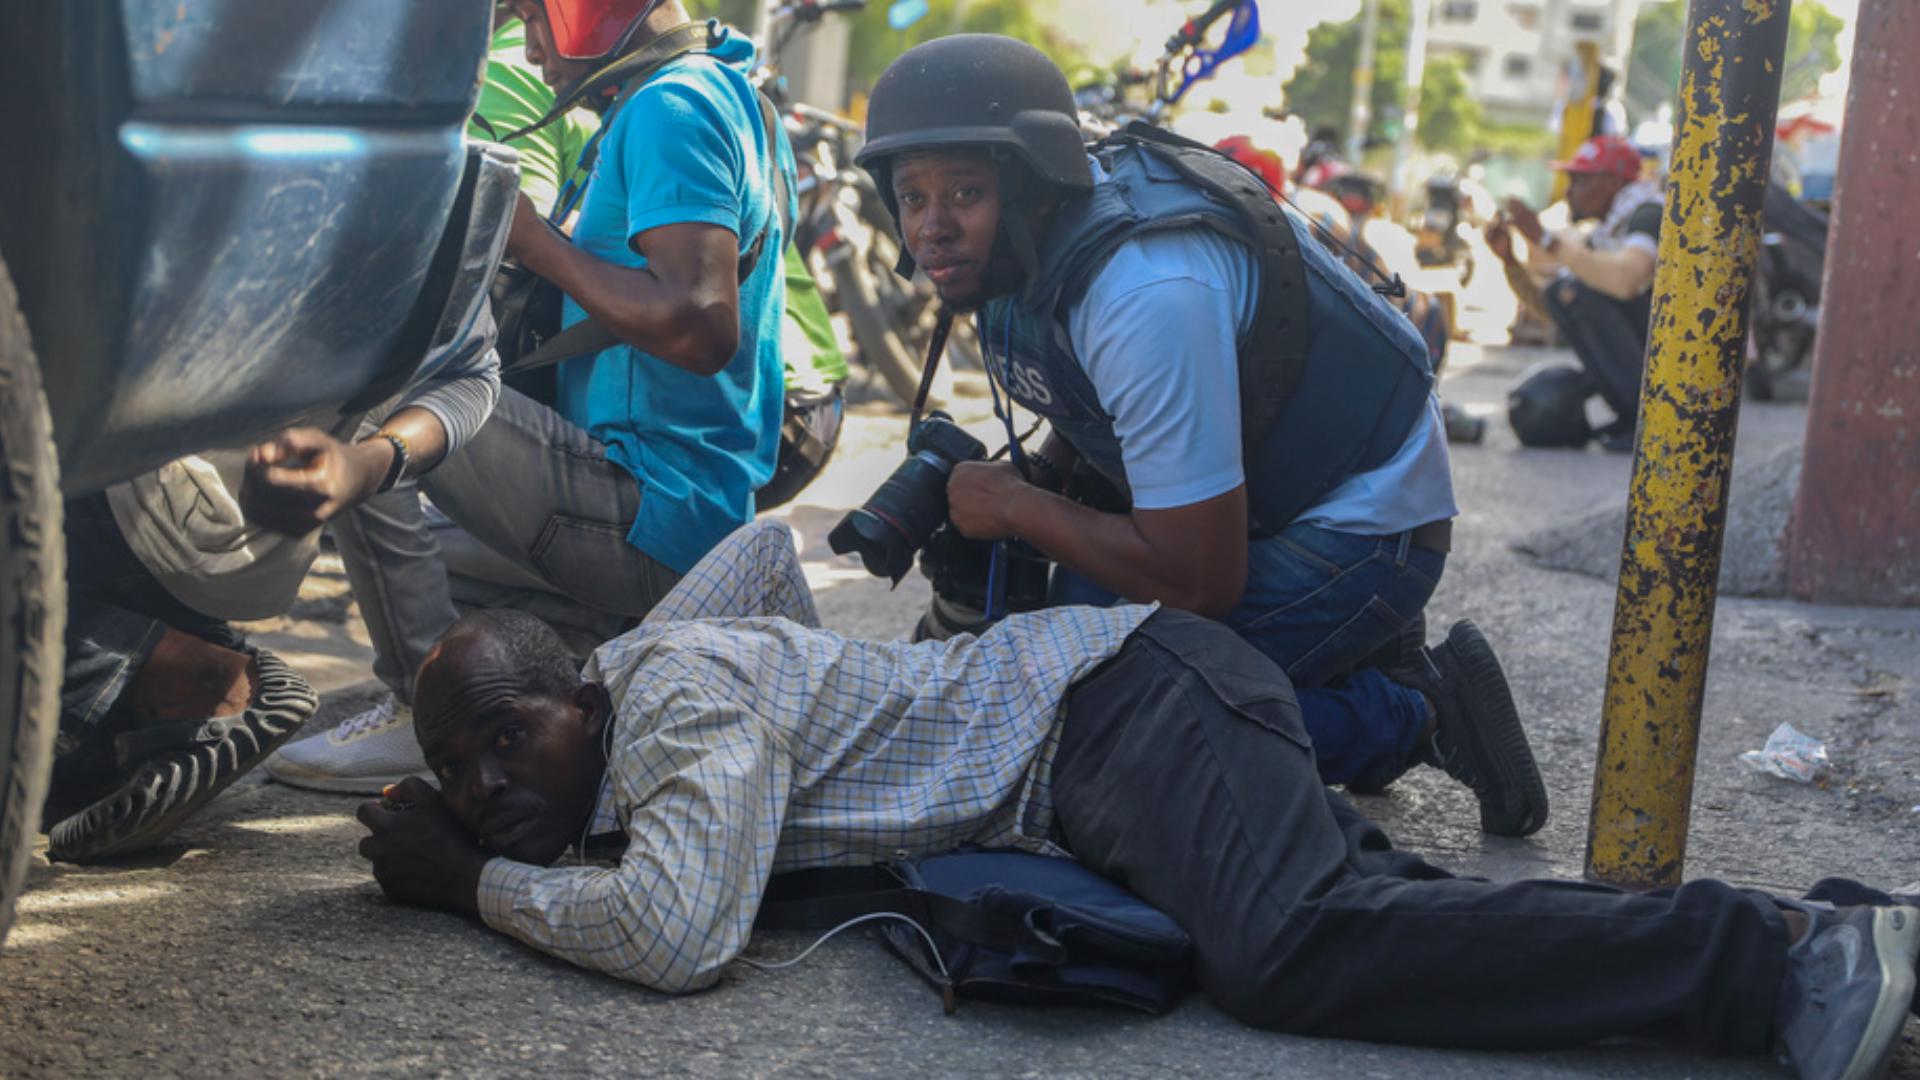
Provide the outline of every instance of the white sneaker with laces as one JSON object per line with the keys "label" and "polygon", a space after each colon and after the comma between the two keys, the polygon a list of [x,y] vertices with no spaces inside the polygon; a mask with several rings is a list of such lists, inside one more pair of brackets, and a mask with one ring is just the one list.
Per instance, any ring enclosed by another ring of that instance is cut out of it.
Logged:
{"label": "white sneaker with laces", "polygon": [[276,781],[296,787],[329,792],[377,795],[387,786],[413,776],[431,779],[415,735],[412,709],[389,694],[377,705],[345,721],[329,731],[286,745],[267,759],[264,769]]}

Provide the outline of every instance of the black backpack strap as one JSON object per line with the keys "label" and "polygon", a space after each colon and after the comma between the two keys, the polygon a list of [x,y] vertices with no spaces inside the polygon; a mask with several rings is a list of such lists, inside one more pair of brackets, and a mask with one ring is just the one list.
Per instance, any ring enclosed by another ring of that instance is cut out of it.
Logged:
{"label": "black backpack strap", "polygon": [[1296,234],[1272,191],[1259,176],[1219,150],[1137,121],[1101,144],[1123,141],[1146,147],[1187,179],[1237,209],[1251,229],[1251,235],[1239,238],[1253,246],[1261,265],[1261,288],[1253,337],[1239,357],[1243,444],[1252,449],[1269,433],[1304,374],[1308,341],[1308,295],[1305,265]]}
{"label": "black backpack strap", "polygon": [[1010,953],[1032,944],[1032,935],[1024,920],[1012,912],[991,910],[947,896],[905,886],[896,874],[884,866],[829,868],[795,871],[771,878],[755,921],[756,929],[828,930],[865,915],[892,914],[912,920],[929,933],[941,933],[970,943]]}
{"label": "black backpack strap", "polygon": [[583,356],[592,355],[623,343],[614,333],[589,316],[557,333],[532,352],[517,358],[503,370],[503,374],[518,374]]}
{"label": "black backpack strap", "polygon": [[776,108],[764,92],[756,91],[767,151],[770,195],[773,202],[773,211],[767,223],[742,257],[737,278],[742,284],[752,275],[765,251],[768,239],[777,221],[784,242],[789,242],[792,236],[791,189],[778,159],[779,138],[782,128]]}
{"label": "black backpack strap", "polygon": [[720,41],[720,31],[717,19],[683,24],[664,32],[641,48],[589,74],[557,94],[554,103],[547,113],[533,123],[511,131],[495,140],[504,143],[538,131],[563,117],[583,100],[610,87],[626,84],[640,85],[668,63],[692,52],[710,52]]}

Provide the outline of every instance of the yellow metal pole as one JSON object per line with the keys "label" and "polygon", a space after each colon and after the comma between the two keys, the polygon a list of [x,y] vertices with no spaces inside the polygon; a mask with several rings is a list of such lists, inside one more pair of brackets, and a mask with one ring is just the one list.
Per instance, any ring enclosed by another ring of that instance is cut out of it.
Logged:
{"label": "yellow metal pole", "polygon": [[1588,876],[1631,887],[1670,887],[1681,879],[1733,454],[1751,276],[1762,230],[1761,209],[1773,139],[1790,0],[1691,0],[1671,174],[1662,236],[1614,621],[1586,862]]}

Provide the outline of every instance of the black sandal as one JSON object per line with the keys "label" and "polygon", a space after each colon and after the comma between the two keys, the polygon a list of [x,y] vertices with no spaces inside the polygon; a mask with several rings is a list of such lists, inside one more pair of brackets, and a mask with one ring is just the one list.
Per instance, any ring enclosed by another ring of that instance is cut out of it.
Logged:
{"label": "black sandal", "polygon": [[79,862],[125,855],[151,848],[300,729],[318,708],[318,698],[309,684],[278,657],[263,649],[250,649],[258,675],[254,698],[241,715],[136,729],[115,737],[115,755],[129,775],[112,791],[48,827],[50,857],[59,861]]}

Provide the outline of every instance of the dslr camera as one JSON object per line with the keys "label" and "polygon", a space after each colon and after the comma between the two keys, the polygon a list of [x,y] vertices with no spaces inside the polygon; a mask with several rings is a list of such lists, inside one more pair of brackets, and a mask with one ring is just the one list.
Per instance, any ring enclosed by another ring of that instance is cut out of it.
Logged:
{"label": "dslr camera", "polygon": [[[836,554],[858,553],[868,573],[899,583],[919,554],[922,571],[932,582],[935,596],[914,634],[914,640],[941,639],[963,632],[977,632],[987,626],[994,543],[965,539],[949,522],[946,489],[953,468],[961,462],[986,460],[986,447],[941,411],[930,412],[908,435],[908,457],[864,504],[849,513],[829,534],[829,545]],[[1035,610],[1045,605],[1049,560],[1027,545],[1009,541],[1001,571],[1006,584],[1005,605],[1008,611]]]}

